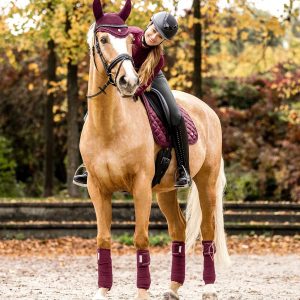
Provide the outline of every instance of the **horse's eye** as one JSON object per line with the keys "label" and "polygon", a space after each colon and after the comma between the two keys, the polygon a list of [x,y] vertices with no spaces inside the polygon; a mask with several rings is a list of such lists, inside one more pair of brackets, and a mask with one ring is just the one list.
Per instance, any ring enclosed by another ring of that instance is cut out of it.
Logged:
{"label": "horse's eye", "polygon": [[100,41],[102,44],[106,44],[108,41],[107,37],[103,37],[105,36],[101,37]]}

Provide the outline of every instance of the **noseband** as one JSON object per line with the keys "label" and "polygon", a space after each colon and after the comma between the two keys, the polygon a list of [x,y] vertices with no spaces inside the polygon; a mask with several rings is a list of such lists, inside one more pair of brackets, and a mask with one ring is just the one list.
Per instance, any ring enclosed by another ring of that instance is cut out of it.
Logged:
{"label": "noseband", "polygon": [[[106,94],[105,90],[110,84],[114,86],[116,86],[116,81],[117,79],[122,65],[125,60],[130,60],[134,66],[134,62],[131,56],[127,54],[122,54],[118,55],[109,65],[105,59],[100,47],[97,35],[98,29],[102,27],[114,27],[112,28],[126,27],[127,29],[127,25],[99,25],[95,28],[94,33],[94,44],[92,48],[93,58],[95,66],[98,72],[99,72],[95,59],[95,49],[101,60],[107,76],[108,76],[108,80],[103,87],[98,87],[100,91],[92,95],[87,95],[87,99],[92,98],[97,96],[102,93]],[[112,70],[119,62],[120,64],[116,73],[115,78],[112,77],[112,73],[111,72]]]}

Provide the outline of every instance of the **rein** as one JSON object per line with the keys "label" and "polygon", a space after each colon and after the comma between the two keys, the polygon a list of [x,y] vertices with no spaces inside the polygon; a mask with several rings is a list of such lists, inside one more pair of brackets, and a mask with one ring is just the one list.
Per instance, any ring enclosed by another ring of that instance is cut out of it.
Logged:
{"label": "rein", "polygon": [[[94,44],[92,48],[92,49],[94,64],[98,72],[99,72],[95,59],[95,49],[101,60],[107,76],[108,76],[108,81],[102,87],[98,87],[100,91],[96,93],[91,95],[87,95],[87,99],[93,98],[97,96],[102,93],[106,94],[105,89],[110,85],[116,86],[116,81],[117,79],[122,65],[125,60],[130,60],[134,65],[134,62],[131,56],[127,54],[122,54],[118,55],[109,65],[105,59],[100,47],[97,35],[96,34],[99,28],[104,27],[127,27],[126,25],[122,26],[122,25],[100,25],[95,28],[94,35]],[[112,76],[112,72],[111,74],[112,69],[119,63],[121,63],[120,64],[114,79]]]}

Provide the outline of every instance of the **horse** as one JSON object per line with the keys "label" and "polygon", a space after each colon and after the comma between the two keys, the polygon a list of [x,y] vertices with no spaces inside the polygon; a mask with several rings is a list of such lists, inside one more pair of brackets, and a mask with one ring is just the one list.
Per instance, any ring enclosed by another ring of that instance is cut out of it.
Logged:
{"label": "horse", "polygon": [[[223,193],[226,181],[222,153],[222,135],[220,121],[215,112],[204,102],[192,95],[181,91],[173,90],[177,103],[187,111],[193,120],[197,129],[199,138],[196,144],[189,146],[190,172],[193,181],[187,201],[187,215],[185,219],[177,200],[177,191],[174,185],[174,173],[176,169],[176,159],[173,150],[171,162],[164,176],[159,184],[153,187],[151,183],[155,172],[155,158],[161,147],[154,142],[146,111],[141,101],[137,101],[133,96],[139,84],[138,77],[131,60],[131,35],[119,39],[107,32],[96,32],[94,23],[88,33],[88,42],[90,50],[90,60],[88,86],[88,114],[83,127],[80,139],[80,151],[88,173],[87,188],[96,213],[97,225],[98,269],[98,289],[94,299],[107,299],[112,283],[111,236],[112,212],[112,194],[116,191],[127,191],[134,197],[135,219],[134,243],[137,253],[137,300],[151,299],[148,290],[150,286],[150,262],[148,229],[152,198],[152,192],[156,193],[159,207],[167,221],[169,234],[172,241],[172,269],[170,289],[163,295],[163,299],[179,299],[178,290],[183,284],[185,272],[185,252],[194,245],[199,235],[202,239],[204,250],[204,262],[203,277],[205,284],[203,290],[203,299],[216,299],[217,295],[214,285],[215,278],[214,257],[226,266],[229,262],[223,219]],[[205,244],[207,240],[215,243]]]}

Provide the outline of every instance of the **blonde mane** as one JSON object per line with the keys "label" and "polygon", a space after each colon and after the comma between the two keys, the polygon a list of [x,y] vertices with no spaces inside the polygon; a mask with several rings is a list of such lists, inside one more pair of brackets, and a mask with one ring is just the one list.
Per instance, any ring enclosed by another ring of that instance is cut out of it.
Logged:
{"label": "blonde mane", "polygon": [[90,51],[91,50],[94,44],[94,37],[95,21],[90,27],[88,32],[87,35],[87,42],[89,46]]}

